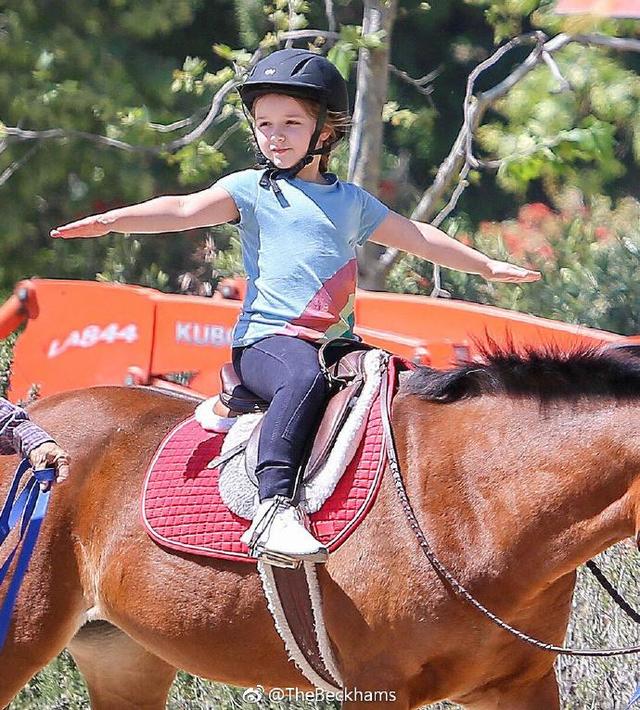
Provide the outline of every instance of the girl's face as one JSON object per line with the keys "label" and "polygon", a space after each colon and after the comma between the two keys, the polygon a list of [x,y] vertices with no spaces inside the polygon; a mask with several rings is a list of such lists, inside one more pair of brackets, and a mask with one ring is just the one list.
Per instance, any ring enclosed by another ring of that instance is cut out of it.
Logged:
{"label": "girl's face", "polygon": [[[284,169],[292,167],[306,155],[310,140],[315,128],[316,118],[310,115],[302,103],[293,97],[281,94],[266,94],[255,101],[253,109],[258,146],[262,152],[276,167]],[[329,136],[329,131],[323,131],[320,136],[319,144]],[[316,163],[320,160],[316,158]]]}

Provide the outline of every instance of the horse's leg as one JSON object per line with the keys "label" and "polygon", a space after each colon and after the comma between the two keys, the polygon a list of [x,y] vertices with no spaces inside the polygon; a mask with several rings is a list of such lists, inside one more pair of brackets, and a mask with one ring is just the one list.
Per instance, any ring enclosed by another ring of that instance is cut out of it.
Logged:
{"label": "horse's leg", "polygon": [[[11,701],[27,684],[33,676],[41,670],[61,652],[77,628],[78,624],[77,620],[60,618],[60,623],[55,623],[54,619],[49,620],[37,629],[36,634],[32,636],[28,630],[18,643],[10,635],[0,656],[0,708],[6,707]],[[19,618],[16,628],[20,633],[24,627]]]}
{"label": "horse's leg", "polygon": [[558,687],[553,667],[549,672],[541,678],[524,683],[515,681],[505,682],[474,694],[472,699],[460,699],[456,700],[470,710],[541,710],[556,710],[560,708]]}
{"label": "horse's leg", "polygon": [[42,669],[62,651],[79,628],[84,614],[84,606],[79,583],[73,568],[73,562],[70,549],[65,548],[62,554],[55,554],[50,547],[44,547],[33,557],[17,598],[5,644],[0,654],[0,708],[5,707],[36,673]]}
{"label": "horse's leg", "polygon": [[69,649],[88,686],[92,710],[164,710],[170,688],[175,676],[176,669],[149,652],[116,627],[106,622],[97,621],[87,625],[80,630],[69,645]]}

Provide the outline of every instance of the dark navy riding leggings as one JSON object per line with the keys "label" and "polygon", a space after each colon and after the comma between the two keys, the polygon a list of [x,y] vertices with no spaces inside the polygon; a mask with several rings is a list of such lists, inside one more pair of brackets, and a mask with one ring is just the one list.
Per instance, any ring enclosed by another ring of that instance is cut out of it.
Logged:
{"label": "dark navy riding leggings", "polygon": [[278,495],[290,497],[294,494],[296,476],[305,450],[319,423],[328,394],[328,385],[318,363],[318,347],[311,342],[290,336],[274,335],[265,338],[249,346],[233,349],[233,365],[244,386],[258,396],[271,403],[264,417],[259,444],[257,469],[260,501]]}

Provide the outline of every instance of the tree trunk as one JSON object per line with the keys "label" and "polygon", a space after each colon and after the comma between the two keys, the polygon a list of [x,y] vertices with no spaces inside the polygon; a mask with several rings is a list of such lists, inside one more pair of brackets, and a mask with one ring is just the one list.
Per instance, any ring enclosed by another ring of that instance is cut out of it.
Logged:
{"label": "tree trunk", "polygon": [[[385,35],[382,46],[377,49],[360,48],[357,72],[357,87],[350,144],[348,179],[376,196],[378,192],[383,141],[382,109],[387,99],[389,54],[391,35],[397,11],[397,0],[364,0],[363,31],[364,36],[384,29]],[[380,279],[377,261],[385,247],[367,243],[359,252],[359,286],[371,290],[384,290],[384,275]]]}

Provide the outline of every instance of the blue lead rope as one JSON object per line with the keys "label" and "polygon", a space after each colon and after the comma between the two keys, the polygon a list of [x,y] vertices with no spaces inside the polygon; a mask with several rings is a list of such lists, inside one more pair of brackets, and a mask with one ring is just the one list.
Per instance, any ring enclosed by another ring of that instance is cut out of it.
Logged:
{"label": "blue lead rope", "polygon": [[638,702],[639,699],[640,701],[640,683],[636,688],[634,693],[625,709],[626,710],[630,710],[634,704]]}
{"label": "blue lead rope", "polygon": [[0,568],[0,589],[3,584],[13,561],[17,553],[17,560],[13,576],[10,578],[7,593],[0,609],[0,650],[3,648],[8,631],[19,588],[26,573],[31,556],[35,547],[42,523],[50,499],[50,488],[43,491],[40,487],[40,483],[54,481],[56,473],[52,467],[34,472],[18,496],[18,490],[22,477],[30,468],[30,464],[26,459],[21,462],[16,472],[8,495],[0,514],[0,547],[12,529],[20,522],[20,534],[16,544]]}

